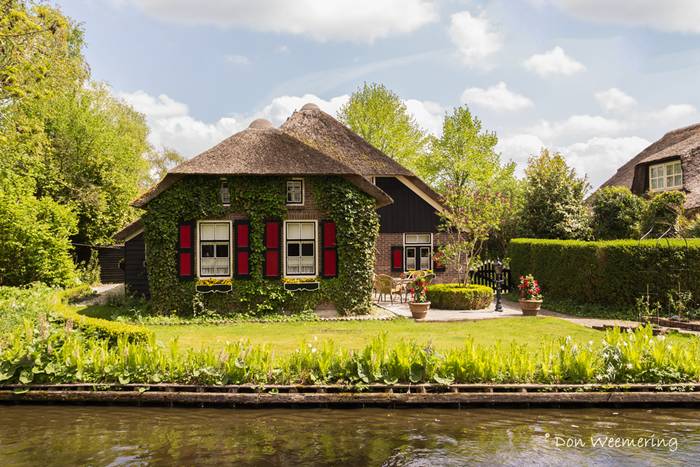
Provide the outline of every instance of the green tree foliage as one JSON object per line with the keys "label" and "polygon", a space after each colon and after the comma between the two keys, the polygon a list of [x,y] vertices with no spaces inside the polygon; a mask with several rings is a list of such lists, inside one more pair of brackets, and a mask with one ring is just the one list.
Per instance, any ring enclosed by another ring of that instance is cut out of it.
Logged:
{"label": "green tree foliage", "polygon": [[484,245],[491,235],[501,231],[518,196],[518,184],[514,178],[514,163],[501,165],[500,156],[494,149],[498,139],[494,133],[483,130],[481,122],[471,114],[467,107],[463,105],[444,117],[442,136],[433,144],[430,156],[421,160],[422,171],[442,195],[447,209],[440,214],[443,221],[442,229],[448,234],[448,240],[443,249],[447,262],[458,271],[461,283],[469,280],[468,272],[479,259]]}
{"label": "green tree foliage", "polygon": [[408,112],[406,107],[398,95],[388,89],[383,85],[374,83],[370,84],[364,83],[358,90],[351,95],[350,100],[338,111],[338,117],[341,121],[371,144],[406,167],[415,171],[419,169],[418,162],[426,153],[429,146],[430,140],[414,119]]}
{"label": "green tree foliage", "polygon": [[0,268],[0,285],[17,285],[40,281],[49,285],[60,286],[69,285],[74,278],[74,267],[70,254],[70,237],[77,232],[77,219],[68,207],[61,205],[48,197],[36,198],[4,184],[0,193]]}
{"label": "green tree foliage", "polygon": [[160,151],[153,149],[144,154],[150,168],[148,179],[143,182],[147,185],[143,188],[147,188],[163,179],[169,170],[173,168],[185,160],[183,156],[173,149],[169,148],[164,148]]}
{"label": "green tree foliage", "polygon": [[679,191],[667,191],[652,196],[649,202],[644,216],[643,225],[644,234],[648,232],[648,237],[653,238],[666,234],[668,236],[673,236],[681,230],[681,220],[683,219],[684,207],[686,197],[684,193]]}
{"label": "green tree foliage", "polygon": [[644,199],[632,193],[629,188],[620,186],[603,187],[595,193],[593,200],[593,218],[592,222],[593,232],[596,239],[603,240],[640,238],[641,224],[647,204]]}
{"label": "green tree foliage", "polygon": [[590,237],[589,216],[584,200],[589,185],[585,177],[579,178],[574,169],[568,167],[561,154],[552,154],[544,148],[540,155],[529,159],[526,174],[525,196],[523,210],[523,227],[528,235],[537,238],[572,239],[586,239]]}
{"label": "green tree foliage", "polygon": [[0,249],[0,263],[13,269],[0,272],[6,285],[18,285],[30,280],[40,280],[54,284],[67,283],[73,275],[70,259],[71,241],[94,243],[107,242],[113,233],[133,217],[129,202],[146,184],[148,165],[142,156],[151,149],[146,142],[147,130],[143,117],[112,96],[106,86],[89,82],[88,66],[82,54],[83,34],[82,29],[57,9],[45,4],[19,0],[0,0],[0,189],[6,201],[13,200],[14,206],[4,206],[3,235],[14,246]]}
{"label": "green tree foliage", "polygon": [[73,206],[79,217],[79,231],[75,240],[92,244],[108,243],[113,233],[132,219],[134,214],[129,206],[130,201],[135,198],[148,176],[148,165],[142,155],[151,149],[146,140],[148,132],[144,117],[125,104],[115,99],[104,85],[96,84],[59,96],[46,103],[52,108],[44,110],[46,130],[52,149],[44,162],[43,173],[37,180],[37,194],[48,196],[64,204]]}

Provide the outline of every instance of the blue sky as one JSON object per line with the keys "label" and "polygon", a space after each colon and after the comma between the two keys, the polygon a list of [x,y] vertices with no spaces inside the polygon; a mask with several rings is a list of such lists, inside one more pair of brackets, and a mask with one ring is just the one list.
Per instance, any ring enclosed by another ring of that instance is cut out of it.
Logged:
{"label": "blue sky", "polygon": [[544,0],[442,1],[416,0],[256,0],[65,0],[57,2],[64,12],[85,26],[87,45],[86,53],[94,79],[109,82],[114,93],[146,115],[154,145],[174,148],[189,158],[248,125],[252,118],[265,117],[278,124],[307,101],[313,101],[332,114],[363,81],[381,82],[399,94],[422,127],[439,134],[442,115],[456,105],[467,104],[500,139],[498,148],[505,159],[514,159],[522,170],[528,157],[544,146],[561,151],[578,171],[587,174],[595,187],[624,162],[670,129],[700,121],[700,0]]}

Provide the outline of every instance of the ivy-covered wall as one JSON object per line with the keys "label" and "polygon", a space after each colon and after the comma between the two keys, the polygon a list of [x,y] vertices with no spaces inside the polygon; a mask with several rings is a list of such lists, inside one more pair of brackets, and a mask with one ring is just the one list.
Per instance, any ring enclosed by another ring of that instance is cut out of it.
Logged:
{"label": "ivy-covered wall", "polygon": [[[286,219],[286,178],[266,176],[239,176],[227,178],[232,200],[229,207],[224,207],[219,200],[220,177],[190,176],[180,181],[152,201],[143,217],[145,229],[146,257],[151,295],[151,308],[155,313],[189,315],[207,309],[223,314],[243,313],[256,316],[282,311],[293,312],[314,309],[319,303],[330,302],[343,314],[367,313],[371,305],[371,279],[375,262],[374,247],[380,229],[374,199],[340,177],[306,177],[306,182],[311,184],[317,205],[324,213],[324,218],[336,222],[338,262],[338,277],[331,279],[319,279],[319,290],[291,292],[284,289],[283,281],[264,279],[262,273],[264,220],[271,218]],[[223,218],[233,214],[241,214],[250,221],[250,279],[233,279],[230,293],[199,294],[195,291],[196,280],[181,280],[176,273],[178,223],[202,219]]]}

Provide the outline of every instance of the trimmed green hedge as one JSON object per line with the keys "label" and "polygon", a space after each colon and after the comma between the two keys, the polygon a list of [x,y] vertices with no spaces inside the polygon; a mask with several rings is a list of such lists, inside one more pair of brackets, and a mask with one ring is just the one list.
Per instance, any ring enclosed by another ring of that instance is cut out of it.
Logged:
{"label": "trimmed green hedge", "polygon": [[700,297],[700,239],[684,240],[677,239],[656,241],[619,240],[590,242],[565,240],[514,239],[509,244],[508,252],[511,262],[512,281],[517,282],[519,276],[530,273],[539,281],[546,301],[548,297],[582,303],[634,307],[636,299],[646,293],[648,287],[653,300],[664,301],[668,290],[679,288],[691,291],[696,302]]}
{"label": "trimmed green hedge", "polygon": [[491,287],[473,284],[467,285],[452,283],[454,284],[436,284],[428,286],[428,299],[430,300],[432,308],[441,309],[470,310],[482,309],[488,306],[492,302],[494,290]]}
{"label": "trimmed green hedge", "polygon": [[112,342],[116,342],[121,336],[132,342],[143,342],[149,340],[153,334],[150,330],[142,326],[95,318],[79,314],[75,309],[64,305],[58,305],[52,310],[54,318],[61,322],[65,322],[69,321],[85,335],[108,339]]}

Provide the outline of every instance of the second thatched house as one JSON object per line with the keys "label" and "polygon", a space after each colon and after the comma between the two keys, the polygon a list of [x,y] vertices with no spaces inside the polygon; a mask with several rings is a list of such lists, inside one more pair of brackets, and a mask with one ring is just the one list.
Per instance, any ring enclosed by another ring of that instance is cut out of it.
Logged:
{"label": "second thatched house", "polygon": [[685,209],[691,214],[700,211],[700,123],[669,132],[641,152],[617,170],[615,174],[601,186],[627,186],[634,194],[641,195],[670,190],[677,190],[685,192],[686,196]]}
{"label": "second thatched house", "polygon": [[332,305],[343,312],[364,311],[371,302],[372,274],[376,272],[397,275],[410,270],[435,269],[439,282],[453,277],[435,256],[442,239],[438,229],[441,198],[415,175],[316,106],[308,103],[278,128],[261,119],[208,150],[172,169],[159,184],[132,203],[145,211],[141,219],[118,233],[116,239],[125,243],[125,283],[131,290],[151,297],[154,307],[161,312],[196,310],[204,305],[222,311],[262,312],[273,309],[313,308],[322,305]]}

